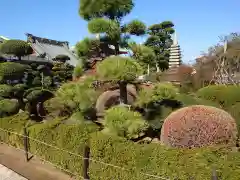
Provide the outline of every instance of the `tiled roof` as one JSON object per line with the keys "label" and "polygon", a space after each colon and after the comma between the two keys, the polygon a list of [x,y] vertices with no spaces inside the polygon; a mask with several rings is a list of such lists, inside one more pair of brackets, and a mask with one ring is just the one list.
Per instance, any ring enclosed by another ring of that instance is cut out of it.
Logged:
{"label": "tiled roof", "polygon": [[38,55],[46,53],[46,58],[50,60],[51,60],[57,56],[58,55],[67,55],[70,59],[69,64],[76,66],[77,65],[79,61],[78,59],[71,51],[68,47],[68,42],[66,41],[58,41],[45,38],[38,37],[31,34],[26,34],[28,38],[28,40],[31,44],[32,47]]}

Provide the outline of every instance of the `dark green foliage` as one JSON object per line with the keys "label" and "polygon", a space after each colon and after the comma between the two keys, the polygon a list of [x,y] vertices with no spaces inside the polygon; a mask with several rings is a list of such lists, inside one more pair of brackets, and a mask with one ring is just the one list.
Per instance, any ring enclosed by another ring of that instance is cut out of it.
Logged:
{"label": "dark green foliage", "polygon": [[42,88],[40,87],[33,87],[35,88],[30,88],[25,91],[23,95],[23,96],[25,99],[27,95],[28,97],[28,93],[29,95],[32,91],[37,90],[42,90]]}
{"label": "dark green foliage", "polygon": [[135,43],[131,43],[130,45],[130,49],[131,49],[133,54],[132,57],[138,61],[143,68],[144,68],[145,72],[147,71],[148,67],[152,69],[154,67],[155,69],[156,63],[156,57],[154,52],[153,49],[150,48],[144,45],[139,45]]}
{"label": "dark green foliage", "polygon": [[42,85],[41,78],[42,77],[37,76],[33,79],[32,84],[34,86],[41,86]]}
{"label": "dark green foliage", "polygon": [[65,62],[71,59],[70,58],[70,57],[66,55],[62,54],[58,55],[52,60],[60,61],[61,62]]}
{"label": "dark green foliage", "polygon": [[18,113],[19,109],[19,104],[17,100],[15,99],[2,99],[4,100],[0,100],[0,116],[1,118],[7,116],[13,115],[17,113]]}
{"label": "dark green foliage", "polygon": [[29,101],[31,102],[33,101],[37,101],[37,102],[41,101],[43,102],[47,100],[52,97],[53,97],[53,93],[49,91],[45,90],[34,90],[32,91],[28,94],[27,95],[25,98]]}
{"label": "dark green foliage", "polygon": [[133,1],[131,0],[91,0],[93,1],[85,0],[81,0],[80,3],[79,13],[82,18],[86,20],[87,20],[98,17],[106,17],[110,19],[120,19],[126,15],[130,13],[134,5]]}
{"label": "dark green foliage", "polygon": [[26,42],[21,40],[7,40],[9,41],[4,41],[0,48],[0,51],[4,54],[14,55],[19,58],[20,61],[21,59],[21,57],[27,55],[32,54],[33,50],[30,45]]}
{"label": "dark green foliage", "polygon": [[84,39],[76,44],[76,52],[78,56],[79,57],[84,60],[83,64],[84,66],[84,62],[91,57],[93,52],[98,53],[100,50],[100,41],[96,39],[84,38]]}
{"label": "dark green foliage", "polygon": [[0,52],[0,62],[4,62],[6,60],[3,54]]}
{"label": "dark green foliage", "polygon": [[22,78],[25,72],[27,72],[30,68],[31,70],[31,67],[27,65],[23,65],[18,63],[10,62],[3,62],[5,63],[0,63],[0,76],[2,81],[13,80],[17,79],[18,80]]}
{"label": "dark green foliage", "polygon": [[194,105],[204,105],[216,107],[220,107],[219,104],[212,101],[207,100],[196,97],[196,95],[184,94],[178,94],[177,88],[172,85],[173,84],[165,83],[167,84],[163,83],[162,84],[158,84],[152,89],[146,89],[140,92],[135,103],[134,108],[136,111],[140,112],[149,123],[153,130],[160,130],[164,120],[170,113],[179,108]]}
{"label": "dark green foliage", "polygon": [[147,40],[146,39],[145,45],[152,48],[153,49],[155,53],[157,58],[156,57],[157,64],[159,67],[159,68],[163,70],[168,69],[169,51],[169,49],[172,43],[172,39],[171,36],[174,32],[174,28],[173,30],[174,25],[172,22],[168,21],[165,21],[159,24],[155,24],[149,27],[148,30],[148,34],[150,35]]}
{"label": "dark green foliage", "polygon": [[53,65],[52,69],[53,81],[54,84],[60,84],[70,80],[72,80],[72,76],[74,68],[74,67],[68,64],[60,62],[55,62]]}
{"label": "dark green foliage", "polygon": [[[98,177],[99,180],[115,179],[128,180],[130,179],[135,180],[155,179],[152,177],[145,174],[149,174],[165,178],[174,179],[176,177],[181,180],[186,180],[191,176],[197,179],[206,180],[212,179],[211,178],[212,169],[215,167],[219,173],[218,174],[220,179],[236,180],[240,175],[238,165],[240,165],[240,156],[239,152],[229,152],[229,150],[214,148],[201,148],[189,150],[190,149],[182,149],[184,150],[166,148],[158,143],[146,144],[142,144],[142,145],[127,141],[121,138],[112,136],[107,136],[101,133],[97,133],[91,137],[91,158],[106,163],[113,164],[127,170],[124,170],[96,162],[92,162],[90,166],[90,178]],[[116,157],[118,158],[111,158]]]}
{"label": "dark green foliage", "polygon": [[[144,34],[146,30],[146,26],[141,22],[137,20],[132,21],[128,25],[124,24],[120,24],[123,17],[130,13],[134,5],[132,0],[99,0],[101,1],[94,0],[90,2],[84,0],[80,2],[80,6],[79,13],[81,17],[88,21],[88,28],[91,33],[100,35],[100,44],[102,43],[106,45],[110,45],[114,46],[115,55],[120,55],[120,47],[128,47],[128,41],[131,35],[135,35],[139,36]],[[79,51],[88,54],[92,49],[83,48],[87,46],[86,42],[84,47],[84,44],[78,47],[83,50]],[[97,56],[91,56],[91,58],[100,58],[103,56],[99,55]],[[86,56],[83,60],[86,61]]]}
{"label": "dark green foliage", "polygon": [[44,88],[48,88],[52,86],[53,80],[52,82],[52,77],[48,76],[44,76],[43,79],[43,86]]}
{"label": "dark green foliage", "polygon": [[12,86],[4,84],[1,84],[0,87],[0,96],[6,98],[11,98],[12,97],[14,92],[14,88]]}
{"label": "dark green foliage", "polygon": [[146,25],[142,22],[138,20],[132,20],[131,22],[127,24],[125,28],[126,28],[126,32],[129,32],[130,34],[138,36],[143,35],[146,33]]}

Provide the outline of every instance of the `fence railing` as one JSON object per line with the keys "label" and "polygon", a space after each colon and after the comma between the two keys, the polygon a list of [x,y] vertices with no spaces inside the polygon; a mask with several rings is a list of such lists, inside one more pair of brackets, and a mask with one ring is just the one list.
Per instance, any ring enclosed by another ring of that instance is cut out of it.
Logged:
{"label": "fence railing", "polygon": [[[29,162],[34,156],[41,160],[42,161],[46,162],[54,166],[58,169],[70,174],[75,177],[84,179],[85,180],[90,180],[89,173],[89,167],[90,161],[114,168],[118,169],[124,172],[125,171],[131,171],[128,169],[124,168],[117,165],[111,164],[101,161],[90,158],[90,147],[86,145],[85,144],[83,155],[71,152],[65,149],[60,148],[56,146],[51,145],[34,138],[30,137],[26,127],[24,128],[23,129],[23,134],[21,134],[5,129],[0,128],[0,134],[1,136],[1,131],[2,132],[18,136],[19,137],[23,140],[22,144],[23,146],[23,150],[22,148],[18,148],[8,143],[4,142],[0,136],[0,144],[1,143],[3,143],[11,147],[21,151],[24,152],[26,162]],[[41,144],[69,154],[79,158],[82,159],[82,173],[78,172],[77,174],[68,170],[49,161],[43,158],[42,158],[35,153],[30,152],[30,141],[34,141]],[[173,179],[169,178],[141,172],[138,172],[141,174],[145,176],[154,180],[158,179],[165,180],[180,180],[179,178],[175,178]],[[212,173],[212,177],[208,177],[212,180],[218,180],[218,177],[216,169],[213,169]],[[189,177],[189,180],[195,180],[195,178],[193,177]]]}

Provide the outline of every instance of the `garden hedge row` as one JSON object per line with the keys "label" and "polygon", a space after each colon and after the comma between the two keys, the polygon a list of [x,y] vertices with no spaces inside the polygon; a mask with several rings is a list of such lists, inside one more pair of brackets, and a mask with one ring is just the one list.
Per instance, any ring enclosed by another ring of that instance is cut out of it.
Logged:
{"label": "garden hedge row", "polygon": [[187,150],[173,149],[168,149],[159,144],[137,144],[118,137],[108,136],[101,133],[96,133],[91,135],[91,156],[93,159],[116,165],[125,169],[124,170],[103,164],[91,162],[90,167],[90,174],[93,178],[92,179],[104,180],[120,179],[123,180],[137,180],[156,179],[143,174],[144,173],[163,177],[173,179],[178,177],[179,180],[184,180],[189,179],[192,175],[195,179],[210,180],[211,178],[213,168],[216,168],[220,179],[223,180],[237,180],[240,176],[240,152],[230,152],[225,149],[203,148]]}
{"label": "garden hedge row", "polygon": [[204,99],[210,101],[211,101],[217,104],[223,109],[230,113],[235,119],[238,126],[238,130],[240,130],[240,86],[232,85],[224,86],[226,85],[211,85],[198,90],[196,94],[198,98]]}
{"label": "garden hedge row", "polygon": [[[63,124],[63,119],[55,119],[48,123],[33,123],[28,121],[28,117],[26,113],[23,113],[10,117],[0,118],[0,128],[17,133],[24,135],[23,134],[23,129],[25,125],[29,133],[30,140],[29,141],[30,148],[30,152],[38,156],[59,166],[72,172],[77,175],[82,175],[82,166],[83,158],[82,160],[83,152],[84,148],[87,143],[89,139],[90,133],[95,132],[99,129],[95,124],[77,125],[71,125]],[[23,148],[23,137],[8,133],[5,132],[0,129],[0,140],[4,142],[13,146]],[[79,154],[80,156],[76,156],[60,150],[53,147],[47,146],[46,144],[60,148],[68,151],[74,153]],[[31,139],[36,139],[47,144],[40,143]]]}
{"label": "garden hedge row", "polygon": [[[69,125],[63,124],[60,118],[44,124],[29,123],[26,114],[22,113],[14,116],[0,119],[0,128],[2,128],[16,132],[21,133],[24,126],[28,126],[29,133],[30,137],[64,149],[82,155],[84,145],[89,142],[91,150],[91,158],[100,161],[116,165],[125,169],[124,170],[93,161],[90,161],[90,167],[89,171],[91,180],[110,180],[114,179],[129,180],[129,179],[136,180],[155,179],[151,177],[141,174],[144,173],[171,178],[176,177],[183,180],[193,175],[196,179],[209,180],[211,176],[212,168],[216,167],[222,180],[237,180],[240,176],[240,152],[229,152],[223,149],[203,149],[186,150],[168,149],[159,144],[137,144],[118,137],[111,136],[107,136],[98,131],[98,129],[94,124],[82,125]],[[51,162],[79,175],[82,173],[82,158],[81,158],[34,141],[30,139],[30,151],[35,154]],[[1,140],[18,147],[22,147],[23,139],[19,137],[0,131]]]}
{"label": "garden hedge row", "polygon": [[223,109],[224,108],[227,108],[239,102],[240,102],[240,86],[230,85],[227,86],[223,85],[211,85],[198,90],[197,93],[196,93],[199,98],[201,98],[213,101],[221,105]]}

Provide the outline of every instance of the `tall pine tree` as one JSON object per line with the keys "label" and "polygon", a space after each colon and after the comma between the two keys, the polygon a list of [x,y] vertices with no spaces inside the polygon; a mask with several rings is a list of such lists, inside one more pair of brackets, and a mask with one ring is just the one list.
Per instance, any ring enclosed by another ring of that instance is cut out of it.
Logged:
{"label": "tall pine tree", "polygon": [[149,37],[147,39],[145,43],[146,46],[150,47],[154,50],[156,57],[155,61],[157,70],[158,68],[164,70],[168,69],[169,53],[169,49],[173,42],[171,35],[175,32],[174,28],[174,24],[170,21],[165,21],[158,24],[155,24],[149,27],[148,29],[148,33]]}
{"label": "tall pine tree", "polygon": [[[86,0],[80,0],[80,4],[79,13],[82,18],[88,22],[88,28],[89,32],[93,34],[100,35],[100,42],[103,42],[114,47],[115,55],[118,56],[120,53],[120,47],[124,48],[128,46],[128,41],[131,35],[140,36],[146,34],[146,25],[142,22],[138,20],[133,20],[125,25],[123,22],[123,18],[130,13],[134,6],[133,0],[90,0],[92,1]],[[128,80],[133,78],[128,78],[120,76],[116,80],[116,73],[117,72],[111,71],[108,75],[108,79],[111,79],[111,72],[115,72],[112,75],[113,79],[118,81],[120,88],[120,97],[122,102],[126,104],[127,102],[127,92],[126,87],[129,82]],[[117,62],[124,59],[116,57],[116,62],[114,62],[112,57],[110,63],[114,63],[118,63],[119,65],[124,66],[124,64]],[[123,67],[117,68],[114,70],[119,71],[125,68]],[[126,66],[129,66],[130,63],[126,63]],[[127,59],[126,62],[130,61],[132,60]],[[121,74],[121,72],[118,72],[117,74]],[[117,66],[112,65],[116,68]]]}

